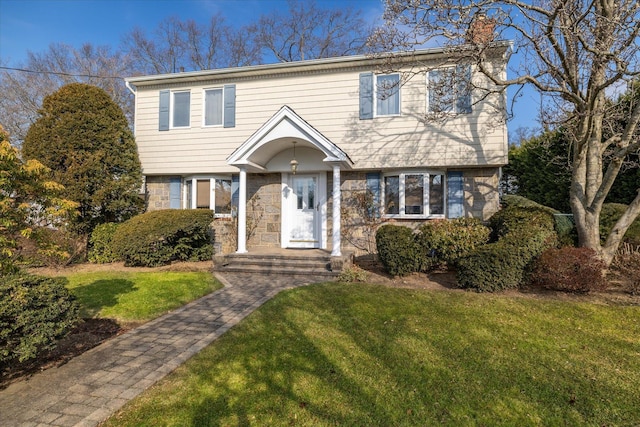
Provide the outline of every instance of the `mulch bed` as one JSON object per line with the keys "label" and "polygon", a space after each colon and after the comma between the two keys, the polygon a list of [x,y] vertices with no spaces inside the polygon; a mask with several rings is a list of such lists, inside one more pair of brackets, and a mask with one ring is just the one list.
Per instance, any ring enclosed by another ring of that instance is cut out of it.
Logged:
{"label": "mulch bed", "polygon": [[21,363],[16,363],[4,368],[0,377],[0,389],[4,389],[11,383],[25,379],[38,372],[54,367],[58,367],[66,363],[73,358],[98,345],[106,340],[123,333],[129,330],[122,327],[113,320],[109,319],[84,319],[64,338],[60,341],[54,349],[43,353],[37,357]]}

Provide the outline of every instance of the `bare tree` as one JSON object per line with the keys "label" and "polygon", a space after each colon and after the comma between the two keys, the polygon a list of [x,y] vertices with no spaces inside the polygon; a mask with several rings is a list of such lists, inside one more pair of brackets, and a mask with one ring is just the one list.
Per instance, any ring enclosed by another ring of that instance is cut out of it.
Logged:
{"label": "bare tree", "polygon": [[323,9],[318,7],[314,1],[306,1],[288,0],[289,9],[287,13],[274,12],[268,15],[263,15],[253,29],[256,33],[257,42],[278,60],[284,62],[309,59],[323,58],[363,53],[365,49],[369,26],[362,17],[360,11],[349,8],[333,9]]}
{"label": "bare tree", "polygon": [[150,37],[142,30],[137,28],[125,36],[123,43],[124,49],[132,59],[135,67],[139,72],[147,74],[157,74],[172,73],[184,70],[202,70],[233,66],[254,64],[259,62],[259,48],[254,45],[250,32],[245,29],[236,30],[225,24],[223,15],[213,15],[207,24],[199,24],[193,20],[180,21],[176,16],[167,18],[161,22]]}
{"label": "bare tree", "polygon": [[123,110],[131,124],[133,119],[133,98],[124,86],[122,77],[132,74],[127,57],[104,46],[97,47],[90,44],[84,44],[79,49],[63,44],[52,44],[47,51],[40,53],[29,52],[27,61],[20,66],[3,69],[0,73],[0,91],[3,95],[0,99],[0,115],[3,119],[6,128],[12,136],[14,144],[20,145],[30,125],[34,122],[44,97],[54,92],[65,84],[76,82],[86,83],[103,88]]}
{"label": "bare tree", "polygon": [[[623,164],[640,149],[638,126],[640,119],[640,105],[635,105],[628,113],[623,128],[608,123],[616,120],[614,104],[607,97],[611,90],[629,83],[640,74],[640,3],[636,0],[603,0],[597,1],[575,0],[386,0],[385,26],[379,28],[370,42],[380,50],[407,50],[435,44],[449,48],[453,52],[464,52],[497,87],[532,85],[543,95],[545,118],[568,128],[573,139],[572,183],[570,194],[570,203],[578,231],[580,245],[596,250],[609,265],[627,229],[640,212],[640,192],[601,244],[599,229],[601,208]],[[512,78],[495,74],[487,65],[487,57],[495,38],[514,38],[521,61]],[[611,156],[611,161],[603,171],[603,158],[606,154]]]}

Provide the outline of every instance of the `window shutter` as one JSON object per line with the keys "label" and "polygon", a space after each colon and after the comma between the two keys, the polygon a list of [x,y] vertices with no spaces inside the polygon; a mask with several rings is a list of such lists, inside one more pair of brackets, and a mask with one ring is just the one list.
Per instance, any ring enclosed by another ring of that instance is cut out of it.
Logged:
{"label": "window shutter", "polygon": [[380,183],[381,181],[381,177],[379,172],[372,172],[366,174],[366,183],[367,189],[372,195],[372,206],[368,209],[370,209],[369,214],[372,217],[379,218],[381,213],[381,187]]}
{"label": "window shutter", "polygon": [[170,209],[181,209],[181,177],[170,177],[169,189]]}
{"label": "window shutter", "polygon": [[468,114],[472,112],[472,105],[471,92],[472,88],[471,83],[471,66],[468,64],[456,65],[457,86],[458,84],[456,104],[457,113],[464,114]]}
{"label": "window shutter", "polygon": [[359,115],[361,120],[366,119],[373,119],[373,92],[373,72],[367,73],[360,73],[359,90]]}
{"label": "window shutter", "polygon": [[463,173],[459,171],[450,171],[447,175],[447,218],[456,218],[464,216],[464,196]]}
{"label": "window shutter", "polygon": [[231,192],[231,198],[232,212],[234,211],[234,207],[236,212],[239,205],[239,175],[232,175]]}
{"label": "window shutter", "polygon": [[170,110],[170,90],[161,90],[159,94],[159,131],[165,131],[169,130]]}
{"label": "window shutter", "polygon": [[235,127],[236,95],[236,85],[224,85],[224,127],[227,128],[231,127]]}

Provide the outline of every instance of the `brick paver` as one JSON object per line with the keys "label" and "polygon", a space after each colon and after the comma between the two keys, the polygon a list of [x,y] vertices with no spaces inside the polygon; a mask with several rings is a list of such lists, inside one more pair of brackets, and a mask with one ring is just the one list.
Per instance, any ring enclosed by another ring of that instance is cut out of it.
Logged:
{"label": "brick paver", "polygon": [[140,393],[168,374],[282,290],[309,283],[313,278],[289,276],[264,276],[253,274],[230,273],[219,277],[225,284],[224,288],[102,344],[61,366],[37,374],[28,380],[15,383],[0,392],[0,426],[96,426]]}

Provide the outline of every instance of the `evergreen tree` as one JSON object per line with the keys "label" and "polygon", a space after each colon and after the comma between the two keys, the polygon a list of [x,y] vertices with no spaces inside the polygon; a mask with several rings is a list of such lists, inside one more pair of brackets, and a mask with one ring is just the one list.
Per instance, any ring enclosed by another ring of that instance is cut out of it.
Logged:
{"label": "evergreen tree", "polygon": [[73,83],[62,87],[45,98],[37,120],[29,129],[23,144],[23,154],[26,159],[36,159],[52,170],[53,179],[65,186],[64,197],[79,204],[78,215],[70,225],[73,230],[81,234],[88,234],[96,225],[107,222],[121,222],[141,212],[143,202],[138,194],[141,183],[141,169],[133,134],[121,109],[104,90],[87,84]]}

